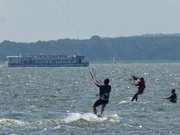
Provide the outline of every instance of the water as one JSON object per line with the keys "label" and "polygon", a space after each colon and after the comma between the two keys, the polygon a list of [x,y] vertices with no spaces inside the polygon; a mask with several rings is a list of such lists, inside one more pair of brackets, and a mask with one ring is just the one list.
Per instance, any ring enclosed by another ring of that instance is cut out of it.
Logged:
{"label": "water", "polygon": [[[89,76],[89,71],[87,67],[75,68],[8,68],[4,65],[0,65],[0,134],[5,135],[93,135],[120,135],[118,134],[127,135],[179,135],[180,131],[179,127],[180,123],[180,107],[179,102],[175,104],[170,103],[166,100],[159,98],[170,96],[170,88],[176,88],[177,94],[179,94],[180,82],[180,63],[123,63],[119,64],[93,64],[89,67],[96,69],[97,79],[103,79],[107,77],[111,78],[112,92],[110,98],[110,102],[105,110],[104,117],[102,118],[98,118],[92,114],[92,104],[97,98],[98,89],[92,82]],[[128,78],[132,75],[143,76],[146,81],[146,89],[143,95],[139,96],[138,103],[133,103],[129,101],[136,91],[136,88],[129,83]]]}

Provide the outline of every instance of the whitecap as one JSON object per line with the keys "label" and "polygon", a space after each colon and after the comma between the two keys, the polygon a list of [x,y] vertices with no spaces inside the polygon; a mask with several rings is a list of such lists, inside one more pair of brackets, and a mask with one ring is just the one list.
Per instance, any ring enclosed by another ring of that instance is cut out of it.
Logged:
{"label": "whitecap", "polygon": [[92,113],[81,113],[83,114],[79,113],[69,113],[67,117],[63,119],[64,123],[68,123],[75,122],[81,120],[83,120],[89,122],[97,122],[95,123],[100,122],[106,122],[104,121],[111,122],[119,122],[120,120],[118,115],[116,114],[107,115],[100,117],[99,117],[96,115]]}
{"label": "whitecap", "polygon": [[118,103],[120,104],[129,103],[129,101],[123,100]]}
{"label": "whitecap", "polygon": [[9,119],[4,118],[0,119],[0,126],[9,127],[24,127],[28,125],[28,123],[23,121],[14,119]]}

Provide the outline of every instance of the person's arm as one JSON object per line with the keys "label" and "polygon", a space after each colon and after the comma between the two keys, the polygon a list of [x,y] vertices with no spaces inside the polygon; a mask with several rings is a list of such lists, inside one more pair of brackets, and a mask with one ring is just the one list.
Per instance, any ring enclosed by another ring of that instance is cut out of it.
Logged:
{"label": "person's arm", "polygon": [[132,76],[133,81],[134,80],[138,80],[139,78],[135,76]]}
{"label": "person's arm", "polygon": [[92,80],[96,86],[100,87],[102,84],[101,80],[97,80],[96,78],[95,71],[91,72],[90,70],[89,72]]}
{"label": "person's arm", "polygon": [[101,85],[100,81],[95,80],[94,83],[96,86],[100,87],[102,84]]}
{"label": "person's arm", "polygon": [[166,98],[161,98],[164,99],[172,99],[172,95]]}

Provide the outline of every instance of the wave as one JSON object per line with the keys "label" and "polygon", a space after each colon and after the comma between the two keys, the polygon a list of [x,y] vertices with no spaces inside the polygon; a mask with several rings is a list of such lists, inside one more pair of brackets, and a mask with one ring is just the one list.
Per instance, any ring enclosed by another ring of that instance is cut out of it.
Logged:
{"label": "wave", "polygon": [[66,125],[72,124],[72,123],[76,125],[76,126],[80,125],[84,125],[85,126],[88,124],[93,124],[107,122],[113,123],[121,121],[120,120],[119,116],[116,114],[106,115],[102,117],[98,117],[94,114],[90,113],[68,113],[68,116],[66,116],[63,118],[47,119],[33,120],[28,122],[28,121],[19,120],[15,119],[1,118],[0,121],[0,129],[3,128],[14,128],[31,129],[43,129],[50,128],[52,129],[57,128],[61,128],[61,126]]}
{"label": "wave", "polygon": [[9,119],[4,118],[0,119],[0,127],[27,127],[25,126],[29,125],[29,123],[19,120],[13,119]]}
{"label": "wave", "polygon": [[67,117],[62,121],[67,124],[68,123],[77,122],[82,120],[82,121],[95,123],[102,122],[119,122],[120,120],[118,115],[117,114],[107,115],[102,117],[98,117],[94,114],[90,113],[69,113]]}
{"label": "wave", "polygon": [[123,104],[130,103],[130,101],[123,100],[119,102],[119,104]]}

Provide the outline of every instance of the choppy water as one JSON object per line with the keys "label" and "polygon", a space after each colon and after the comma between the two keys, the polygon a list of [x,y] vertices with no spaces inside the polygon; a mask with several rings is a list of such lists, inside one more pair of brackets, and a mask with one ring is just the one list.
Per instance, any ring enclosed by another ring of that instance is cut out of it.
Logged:
{"label": "choppy water", "polygon": [[[98,64],[90,65],[90,68],[94,67],[97,73],[97,78],[102,79],[108,77],[111,79],[112,91],[110,99],[110,102],[105,110],[104,117],[100,119],[96,118],[91,112],[91,107],[93,103],[97,98],[98,89],[93,84],[89,76],[88,68],[28,68],[8,68],[4,65],[0,65],[0,134],[5,135],[93,135],[159,135],[180,135],[180,108],[179,101],[176,105],[159,98],[170,96],[170,88],[176,88],[178,95],[180,86],[180,63],[122,63],[113,65],[109,64]],[[127,82],[130,75],[144,76],[146,83],[146,89],[143,95],[139,96],[139,101],[135,103],[130,102],[132,95],[136,92],[136,88]]]}

